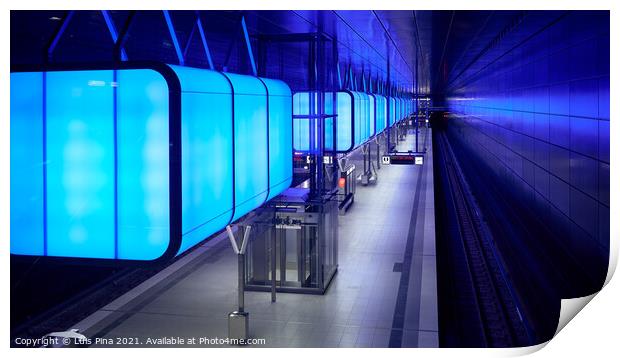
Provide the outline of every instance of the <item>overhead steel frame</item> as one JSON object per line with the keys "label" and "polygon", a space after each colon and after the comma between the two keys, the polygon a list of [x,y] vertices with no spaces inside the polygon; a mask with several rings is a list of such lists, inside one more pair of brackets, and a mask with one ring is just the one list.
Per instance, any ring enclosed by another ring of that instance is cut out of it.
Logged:
{"label": "overhead steel frame", "polygon": [[[333,118],[332,123],[332,147],[331,158],[332,174],[337,172],[336,135],[336,90],[332,76],[332,83],[328,86],[327,78],[328,66],[326,56],[326,43],[329,39],[322,31],[314,34],[309,38],[308,45],[309,60],[308,61],[308,72],[310,99],[310,153],[312,153],[310,160],[310,177],[311,197],[320,196],[324,195],[326,191],[325,182],[325,121],[328,118]],[[332,98],[332,114],[325,113],[325,95],[331,88]],[[338,180],[331,178],[330,181],[334,187]],[[334,45],[336,40],[330,39]],[[337,46],[335,53],[337,57]],[[335,65],[337,66],[337,62],[333,61]]]}
{"label": "overhead steel frame", "polygon": [[[308,61],[307,66],[308,84],[307,88],[299,89],[309,93],[309,110],[308,115],[295,115],[294,118],[305,118],[309,120],[309,146],[310,198],[318,198],[333,190],[338,181],[338,154],[335,149],[337,144],[336,107],[336,92],[342,88],[342,79],[338,61],[337,40],[321,31],[308,33],[272,34],[253,36],[258,40],[259,56],[259,73],[266,65],[266,46],[279,43],[306,43],[308,51]],[[332,124],[332,150],[325,151],[325,131],[331,129],[325,127],[325,120],[333,117]],[[332,95],[332,105],[331,114],[325,112],[325,96],[328,92]],[[329,64],[327,59],[328,43],[331,43],[332,60]],[[345,85],[349,80],[348,69],[345,78]],[[327,166],[331,170],[326,170]]]}
{"label": "overhead steel frame", "polygon": [[47,64],[52,61],[54,51],[58,43],[62,37],[65,31],[75,12],[72,10],[67,12],[65,16],[62,20],[49,43],[45,50],[44,59],[44,63]]}
{"label": "overhead steel frame", "polygon": [[[331,154],[332,170],[332,182],[335,187],[339,179],[340,175],[337,154],[337,117],[336,113],[337,91],[342,89],[342,83],[340,71],[338,47],[336,38],[331,38],[332,48],[332,91],[331,89],[332,97],[332,114],[334,114],[332,124],[333,122],[332,131],[332,150]],[[335,78],[334,78],[337,73],[337,83]]]}
{"label": "overhead steel frame", "polygon": [[[204,27],[202,21],[200,11],[195,11],[195,18],[193,26],[187,41],[182,47],[177,35],[171,15],[168,10],[162,10],[163,19],[165,22],[172,42],[174,46],[177,59],[179,65],[185,65],[189,47],[194,37],[197,29],[199,34],[205,57],[209,69],[216,70],[216,67],[213,61],[210,49],[208,45]],[[109,33],[113,42],[113,62],[124,62],[130,59],[124,47],[137,12],[136,10],[130,10],[126,19],[119,30],[108,10],[100,10],[101,14],[104,20]],[[44,58],[44,63],[49,64],[53,59],[54,52],[66,29],[76,12],[73,10],[67,12],[45,49]],[[252,74],[256,76],[257,72],[256,66],[249,35],[245,21],[245,17],[241,16],[239,20],[239,28],[244,37],[249,61],[251,65]],[[231,42],[225,63],[221,67],[226,70],[230,57],[230,53],[237,40],[236,35]]]}
{"label": "overhead steel frame", "polygon": [[[386,140],[386,150],[388,154],[392,152],[391,138],[391,134],[392,128],[389,123],[393,109],[391,105],[391,98],[393,94],[392,89],[391,78],[391,74],[390,57],[388,53],[387,60],[387,65],[386,94],[386,99],[387,97],[386,106],[387,108],[386,113],[388,124]],[[387,45],[389,50],[389,42]]]}
{"label": "overhead steel frame", "polygon": [[416,153],[419,153],[419,147],[418,143],[419,133],[419,120],[417,111],[419,98],[419,93],[418,72],[418,61],[419,51],[416,50],[416,60],[415,83],[415,87],[416,109],[416,114],[413,118],[415,119],[415,138],[416,144],[415,149]]}
{"label": "overhead steel frame", "polygon": [[[341,88],[341,81],[336,40],[319,31],[310,33],[305,33],[254,35],[258,51],[257,62],[257,70],[260,75],[266,75],[269,54],[277,53],[270,46],[285,43],[297,43],[307,46],[308,60],[306,69],[308,82],[304,88],[293,88],[295,90],[309,93],[309,106],[308,114],[294,116],[294,118],[308,119],[309,123],[309,197],[303,202],[303,209],[289,210],[300,202],[286,202],[287,198],[276,199],[272,207],[259,211],[257,223],[271,228],[255,241],[259,243],[259,252],[269,252],[271,277],[269,288],[267,282],[248,277],[247,287],[251,290],[265,291],[270,290],[275,298],[277,272],[276,265],[278,254],[280,268],[287,267],[286,248],[290,243],[290,234],[283,235],[282,231],[291,230],[284,227],[272,226],[291,216],[301,221],[302,230],[293,230],[300,240],[316,240],[316,251],[311,251],[301,244],[298,254],[298,282],[303,285],[299,287],[288,286],[287,271],[281,269],[277,291],[281,292],[323,294],[336,273],[338,261],[332,262],[326,256],[329,249],[337,259],[337,222],[324,220],[333,212],[337,221],[334,194],[339,175],[337,156],[337,130],[336,121],[332,120],[331,128],[327,127],[326,120],[330,118],[335,119],[337,91]],[[306,265],[316,268],[316,287],[304,286]],[[332,150],[325,150],[325,130],[332,130]],[[328,114],[329,109],[325,109],[326,96],[332,95],[332,114]],[[316,227],[316,237],[305,230],[307,226]],[[331,40],[332,61],[329,62],[326,55],[330,49],[328,44]],[[282,68],[284,63],[281,57],[280,68],[282,78],[284,74]],[[331,237],[327,232],[333,232]]]}

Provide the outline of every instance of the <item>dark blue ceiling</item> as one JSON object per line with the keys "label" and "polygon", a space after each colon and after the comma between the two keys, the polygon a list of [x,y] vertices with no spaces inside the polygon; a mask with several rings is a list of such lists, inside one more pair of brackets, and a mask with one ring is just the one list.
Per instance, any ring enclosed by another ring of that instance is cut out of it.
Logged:
{"label": "dark blue ceiling", "polygon": [[[486,65],[501,56],[504,51],[563,14],[555,11],[418,11],[408,10],[320,11],[199,11],[215,66],[219,69],[226,62],[229,69],[241,73],[251,71],[244,42],[241,38],[239,20],[244,16],[256,55],[258,36],[322,32],[337,42],[341,77],[349,67],[358,80],[363,76],[387,81],[389,61],[391,82],[397,87],[409,91],[414,89],[416,77],[416,64],[418,81],[422,93],[441,93],[454,91]],[[78,11],[72,18],[58,44],[51,62],[112,61],[113,41],[100,11]],[[63,11],[11,11],[11,64],[38,64],[43,62],[46,49],[67,13]],[[177,56],[161,11],[137,11],[129,31],[125,47],[129,59],[151,59],[175,63]],[[299,88],[307,82],[308,49],[301,44],[290,43],[267,48],[267,75],[283,78]],[[186,65],[207,67],[208,63],[199,37],[192,32],[196,17],[196,11],[169,11],[179,40],[186,50]],[[130,11],[110,11],[111,18],[118,31],[124,27]],[[278,62],[278,67],[268,62]],[[527,26],[515,26],[522,23]]]}

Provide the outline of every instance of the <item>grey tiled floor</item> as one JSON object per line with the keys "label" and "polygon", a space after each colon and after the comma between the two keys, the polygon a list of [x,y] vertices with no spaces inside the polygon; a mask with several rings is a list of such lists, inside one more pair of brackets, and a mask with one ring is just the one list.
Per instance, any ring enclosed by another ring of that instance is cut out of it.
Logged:
{"label": "grey tiled floor", "polygon": [[[365,187],[358,185],[355,202],[346,215],[339,218],[339,270],[325,296],[278,293],[276,303],[271,303],[269,293],[246,292],[246,309],[250,314],[251,337],[265,338],[267,347],[386,347],[391,346],[414,347],[436,347],[438,342],[432,162],[430,142],[424,166],[383,166],[378,173],[379,179],[377,185]],[[89,337],[136,337],[143,342],[148,338],[173,337],[227,337],[227,313],[235,309],[236,297],[236,258],[225,237],[221,236],[208,242],[183,259],[76,325]],[[409,281],[403,287],[402,272],[394,272],[394,264],[404,262],[404,252],[409,234],[413,241]],[[418,175],[423,175],[418,207],[413,208]],[[396,310],[399,287],[406,298],[400,312]],[[395,313],[404,316],[404,323],[395,326]],[[409,135],[405,144],[410,149],[414,135]],[[415,230],[410,230],[412,215],[416,215]]]}

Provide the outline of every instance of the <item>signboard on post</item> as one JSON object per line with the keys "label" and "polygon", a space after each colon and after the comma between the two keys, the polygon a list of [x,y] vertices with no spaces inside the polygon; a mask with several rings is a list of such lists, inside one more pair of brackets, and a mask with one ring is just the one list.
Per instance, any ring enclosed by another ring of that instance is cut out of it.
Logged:
{"label": "signboard on post", "polygon": [[395,165],[423,165],[424,161],[424,155],[408,152],[410,153],[399,153],[393,154],[388,158],[390,164]]}

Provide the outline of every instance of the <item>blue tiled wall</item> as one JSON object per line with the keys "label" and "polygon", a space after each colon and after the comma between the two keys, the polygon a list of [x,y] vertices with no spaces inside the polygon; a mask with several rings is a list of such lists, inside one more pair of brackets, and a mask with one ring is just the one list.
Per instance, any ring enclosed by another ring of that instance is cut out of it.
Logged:
{"label": "blue tiled wall", "polygon": [[609,108],[610,58],[609,12],[577,12],[549,16],[547,23],[539,15],[534,22],[527,18],[517,29],[481,59],[486,62],[475,72],[467,75],[448,97],[447,103],[453,115],[449,123],[450,130],[475,156],[471,160],[482,160],[494,173],[496,178],[546,225],[550,231],[562,237],[569,249],[575,250],[586,249],[606,253],[609,249],[610,202],[609,198],[610,158],[609,148],[610,120]]}

